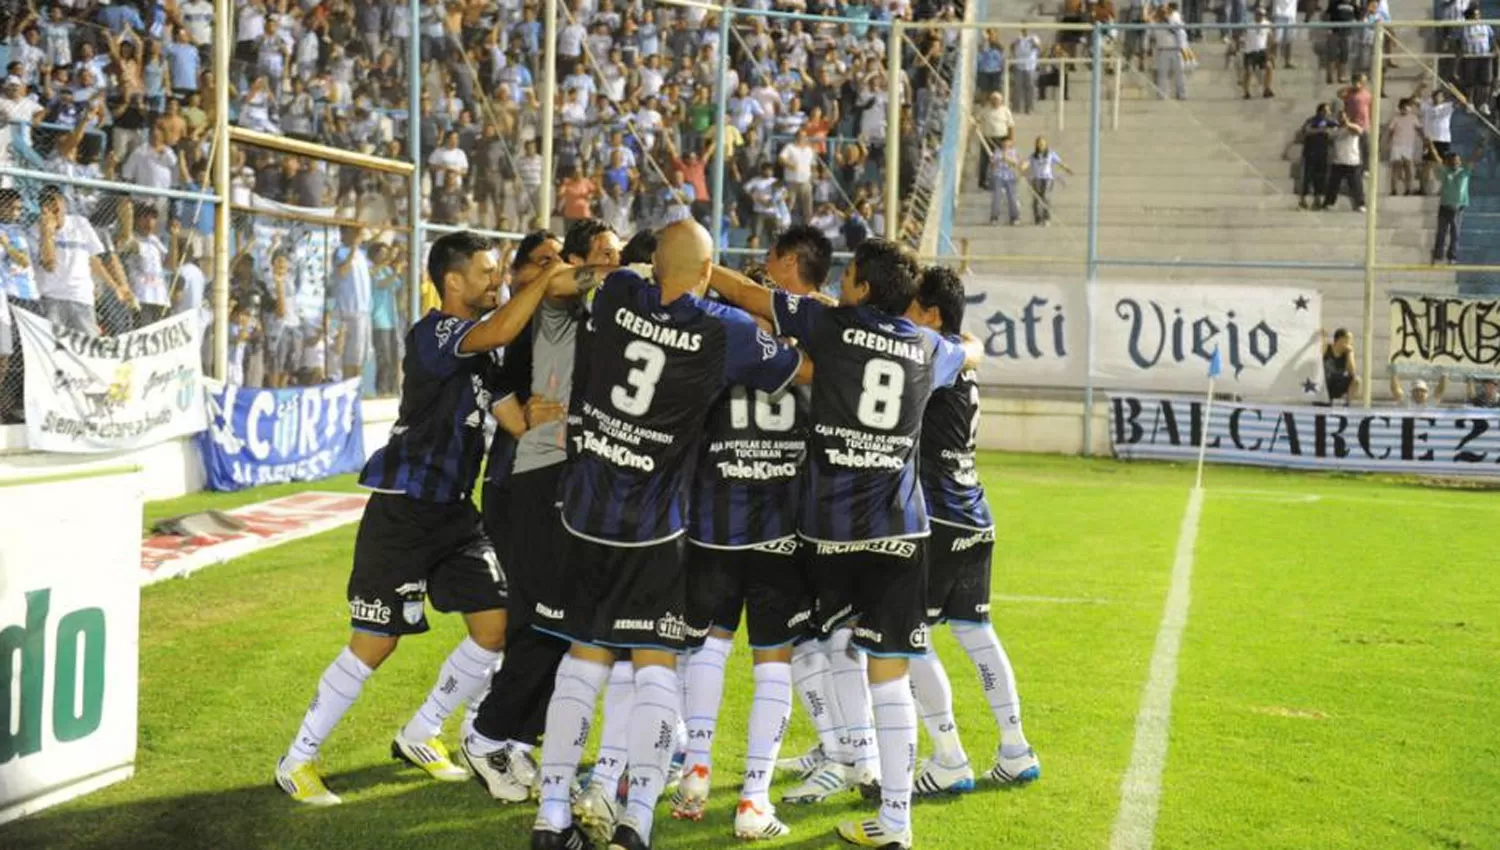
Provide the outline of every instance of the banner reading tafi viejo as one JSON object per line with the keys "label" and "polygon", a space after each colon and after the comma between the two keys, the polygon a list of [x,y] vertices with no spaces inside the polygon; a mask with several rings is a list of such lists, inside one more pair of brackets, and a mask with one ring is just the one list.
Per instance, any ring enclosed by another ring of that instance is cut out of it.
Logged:
{"label": "banner reading tafi viejo", "polygon": [[1287,468],[1474,477],[1500,477],[1500,411],[1450,408],[1418,409],[1362,409],[1223,402],[1216,401],[1206,425],[1202,396],[1110,395],[1111,443],[1116,456],[1127,459],[1194,460],[1206,429],[1207,442],[1206,459],[1212,462]]}
{"label": "banner reading tafi viejo", "polygon": [[1500,299],[1452,294],[1414,293],[1391,293],[1389,300],[1389,362],[1399,371],[1451,371],[1467,373],[1500,373]]}
{"label": "banner reading tafi viejo", "polygon": [[131,332],[115,336],[92,336],[59,326],[42,317],[22,309],[12,311],[24,345],[26,430],[28,445],[32,450],[77,453],[106,452],[144,447],[205,429],[200,350],[200,319],[196,313],[183,313]]}
{"label": "banner reading tafi viejo", "polygon": [[1225,367],[1220,383],[1226,392],[1261,398],[1301,400],[1319,391],[1322,378],[1316,339],[1321,320],[1321,296],[1316,290],[1285,286],[1241,286],[1210,284],[1107,283],[1085,288],[1085,284],[1003,279],[978,274],[968,279],[965,328],[985,343],[986,356],[979,373],[984,384],[1066,387],[1084,387],[1090,374],[1087,353],[1089,292],[1093,298],[1095,337],[1093,372],[1094,384],[1110,388],[1191,392],[1199,390],[1212,352],[1220,349]]}

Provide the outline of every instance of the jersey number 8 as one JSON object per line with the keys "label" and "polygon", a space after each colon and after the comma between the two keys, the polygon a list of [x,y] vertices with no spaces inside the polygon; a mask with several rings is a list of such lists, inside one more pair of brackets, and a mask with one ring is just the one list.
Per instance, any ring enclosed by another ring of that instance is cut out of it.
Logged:
{"label": "jersey number 8", "polygon": [[651,343],[640,340],[633,340],[624,349],[624,358],[635,367],[627,373],[624,384],[613,386],[610,399],[613,406],[622,413],[635,417],[644,416],[650,407],[665,365],[665,355],[661,348]]}
{"label": "jersey number 8", "polygon": [[859,422],[869,428],[887,430],[897,426],[901,415],[901,404],[905,386],[903,369],[899,363],[886,359],[877,358],[867,361],[864,369],[861,392],[856,413]]}

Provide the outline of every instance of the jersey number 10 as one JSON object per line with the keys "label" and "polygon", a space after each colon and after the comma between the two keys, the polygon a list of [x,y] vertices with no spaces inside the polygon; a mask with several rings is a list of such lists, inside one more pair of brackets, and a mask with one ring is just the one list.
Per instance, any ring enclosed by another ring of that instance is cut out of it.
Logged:
{"label": "jersey number 10", "polygon": [[[757,429],[764,432],[779,433],[790,431],[795,423],[795,400],[791,392],[784,392],[775,398],[762,391],[754,390],[754,422]],[[730,403],[731,426],[741,430],[749,427],[751,405],[748,397],[751,393],[744,386],[736,386],[731,390]]]}

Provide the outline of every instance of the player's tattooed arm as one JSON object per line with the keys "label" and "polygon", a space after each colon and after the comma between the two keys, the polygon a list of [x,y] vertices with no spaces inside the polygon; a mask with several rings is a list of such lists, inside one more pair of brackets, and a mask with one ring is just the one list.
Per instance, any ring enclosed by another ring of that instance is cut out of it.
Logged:
{"label": "player's tattooed arm", "polygon": [[549,287],[532,285],[520,288],[509,301],[472,327],[459,344],[459,352],[465,354],[482,353],[511,344],[528,325]]}
{"label": "player's tattooed arm", "polygon": [[544,282],[549,296],[562,298],[584,295],[598,287],[609,274],[617,270],[618,266],[592,265],[582,265],[574,266],[559,264],[550,269]]}
{"label": "player's tattooed arm", "polygon": [[758,284],[742,273],[716,264],[712,269],[709,283],[725,300],[755,316],[774,321],[772,290]]}

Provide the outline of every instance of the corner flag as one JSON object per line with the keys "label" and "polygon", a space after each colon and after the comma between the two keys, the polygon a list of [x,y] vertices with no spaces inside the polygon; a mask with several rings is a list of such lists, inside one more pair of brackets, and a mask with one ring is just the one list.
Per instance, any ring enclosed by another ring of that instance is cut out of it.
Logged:
{"label": "corner flag", "polygon": [[1197,467],[1195,485],[1195,490],[1201,490],[1203,466],[1205,461],[1209,427],[1211,420],[1213,400],[1214,381],[1222,372],[1222,357],[1220,348],[1216,347],[1209,360],[1208,377],[1208,384],[1205,398],[1203,424],[1199,439]]}

